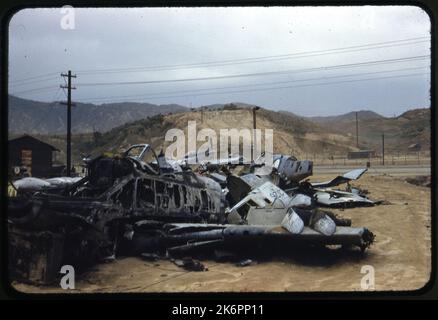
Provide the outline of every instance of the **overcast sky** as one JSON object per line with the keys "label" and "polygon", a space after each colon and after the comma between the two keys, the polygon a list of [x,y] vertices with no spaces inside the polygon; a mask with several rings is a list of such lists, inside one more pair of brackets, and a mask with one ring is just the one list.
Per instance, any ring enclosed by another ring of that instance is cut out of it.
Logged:
{"label": "overcast sky", "polygon": [[72,80],[77,89],[73,91],[73,100],[97,103],[128,101],[148,102],[156,104],[174,103],[195,107],[216,103],[245,102],[276,110],[285,110],[306,116],[331,115],[364,109],[372,110],[386,116],[397,115],[411,108],[429,107],[430,71],[430,19],[421,8],[405,6],[356,7],[193,8],[75,9],[74,30],[61,28],[61,19],[65,16],[60,9],[28,9],[20,11],[12,17],[9,28],[9,92],[23,98],[44,101],[65,99],[65,93],[58,87],[63,81],[59,74],[70,69],[78,77]]}

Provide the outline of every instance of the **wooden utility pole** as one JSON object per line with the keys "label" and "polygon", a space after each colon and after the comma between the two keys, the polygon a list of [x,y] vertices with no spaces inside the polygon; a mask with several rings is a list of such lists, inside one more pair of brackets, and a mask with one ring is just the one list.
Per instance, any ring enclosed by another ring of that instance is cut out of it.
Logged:
{"label": "wooden utility pole", "polygon": [[61,85],[60,87],[64,89],[67,89],[67,102],[63,102],[62,104],[67,105],[67,145],[66,149],[67,159],[67,170],[66,174],[67,176],[71,176],[71,167],[72,169],[71,160],[71,109],[72,105],[71,96],[71,90],[76,88],[71,86],[71,78],[76,78],[76,75],[72,75],[70,69],[67,74],[64,73],[60,75],[65,78],[66,76],[67,78],[67,85]]}
{"label": "wooden utility pole", "polygon": [[253,120],[253,161],[255,161],[256,152],[255,152],[257,147],[256,140],[256,111],[260,109],[260,107],[256,106],[252,108]]}
{"label": "wooden utility pole", "polygon": [[356,145],[359,150],[359,140],[358,125],[358,112],[355,112],[356,120]]}
{"label": "wooden utility pole", "polygon": [[384,167],[385,163],[385,153],[384,138],[384,133],[382,133],[382,164]]}

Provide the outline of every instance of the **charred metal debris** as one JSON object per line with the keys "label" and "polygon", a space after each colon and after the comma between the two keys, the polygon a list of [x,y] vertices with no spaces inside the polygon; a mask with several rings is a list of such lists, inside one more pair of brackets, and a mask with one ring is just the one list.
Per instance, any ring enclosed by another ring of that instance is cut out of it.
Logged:
{"label": "charred metal debris", "polygon": [[[367,169],[356,169],[326,182],[312,183],[305,179],[313,174],[312,161],[301,161],[291,156],[275,155],[272,167],[262,165],[263,159],[251,165],[231,164],[225,161],[203,164],[194,169],[185,163],[166,159],[162,153],[157,155],[148,144],[135,145],[119,156],[102,156],[92,159],[85,159],[86,173],[85,177],[69,178],[64,177],[49,179],[26,178],[10,183],[10,189],[8,221],[10,274],[13,278],[46,284],[56,278],[61,265],[69,264],[84,270],[99,261],[107,261],[119,256],[136,255],[152,260],[166,256],[188,269],[204,270],[201,263],[186,258],[199,254],[229,252],[233,255],[253,249],[270,251],[271,246],[279,246],[286,250],[295,250],[316,246],[338,245],[345,247],[357,247],[363,251],[373,243],[374,234],[365,227],[353,227],[351,220],[339,217],[326,209],[332,207],[371,206],[375,204],[362,191],[351,187],[348,183],[362,176]],[[241,266],[249,265],[251,260],[240,257]],[[346,191],[333,189],[342,184],[347,184]],[[243,167],[239,175],[233,173],[236,166]]]}

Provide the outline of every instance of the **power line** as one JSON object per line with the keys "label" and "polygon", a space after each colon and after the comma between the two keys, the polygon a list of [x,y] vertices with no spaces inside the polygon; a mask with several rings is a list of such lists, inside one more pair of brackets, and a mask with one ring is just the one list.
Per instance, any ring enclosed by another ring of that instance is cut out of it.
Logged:
{"label": "power line", "polygon": [[252,73],[240,74],[221,76],[204,77],[161,80],[139,81],[111,82],[96,82],[77,84],[79,86],[95,86],[118,85],[152,84],[159,83],[170,83],[194,81],[201,81],[225,79],[236,78],[273,75],[305,72],[309,72],[321,70],[330,70],[351,67],[357,67],[369,65],[375,65],[419,60],[423,60],[430,57],[430,55],[423,55],[421,56],[417,56],[398,58],[382,60],[378,60],[355,63],[346,64],[321,67],[275,71]]}
{"label": "power line", "polygon": [[409,44],[413,44],[420,43],[426,41],[416,41],[418,42],[407,43],[396,45],[374,47],[370,48],[366,48],[351,50],[329,52],[301,55],[281,57],[275,58],[256,58],[250,60],[237,62],[213,63],[204,63],[189,65],[183,65],[171,67],[158,67],[160,66],[152,67],[140,67],[134,68],[127,70],[109,70],[97,72],[91,72],[81,73],[81,75],[100,74],[128,73],[150,71],[148,72],[161,71],[169,71],[187,69],[191,69],[203,67],[203,68],[210,67],[237,65],[266,62],[286,60],[301,58],[305,58],[318,56],[322,56],[332,54],[338,54],[355,52],[367,50],[384,48],[397,46]]}
{"label": "power line", "polygon": [[[423,56],[418,56],[384,60],[371,61],[341,65],[293,70],[274,71],[268,72],[263,72],[248,74],[241,74],[224,76],[192,78],[148,81],[108,82],[84,83],[79,85],[87,86],[114,85],[139,84],[168,83],[175,82],[197,81],[204,80],[212,80],[245,77],[259,76],[279,74],[285,74],[295,72],[310,72],[320,70],[328,70],[340,68],[360,66],[402,62],[407,61],[421,60],[430,57],[428,54]],[[346,47],[342,48],[325,50],[324,52],[331,50],[344,50],[350,48],[355,48],[373,45],[374,46],[384,44],[412,41],[420,39],[424,39],[429,37],[418,37],[420,38],[415,38],[378,43],[365,45]],[[44,81],[42,80],[34,80],[38,78],[47,78],[55,73],[49,73],[20,80],[11,81],[11,83],[19,81],[23,82],[14,85],[26,85],[37,82]],[[50,86],[42,87],[19,91],[12,94],[20,94],[50,89],[53,88]],[[251,60],[264,58],[281,57],[286,55],[279,55],[277,56],[270,56],[255,58],[248,58],[245,60]],[[241,61],[246,59],[242,59],[238,60],[222,60],[222,62],[231,61]],[[316,53],[322,51],[309,51],[305,53]],[[302,53],[296,53],[291,55],[304,54]],[[213,64],[217,62],[209,62]]]}
{"label": "power line", "polygon": [[[65,91],[65,87],[63,86],[59,87],[61,88],[63,93],[64,93],[66,100],[68,95],[67,92]],[[67,85],[66,83],[65,85]]]}
{"label": "power line", "polygon": [[[252,63],[261,62],[272,61],[272,59],[280,59],[297,57],[299,58],[307,56],[322,55],[326,54],[339,53],[338,51],[345,51],[340,53],[352,52],[352,49],[358,49],[354,51],[383,48],[390,46],[408,45],[428,41],[429,37],[417,37],[413,38],[375,43],[323,50],[319,50],[277,55],[252,58],[237,59],[214,61],[202,63],[199,63],[176,65],[154,66],[148,67],[120,68],[116,69],[104,69],[86,70],[82,71],[83,74],[98,73],[107,73],[134,72],[148,70],[153,71],[178,69],[205,66],[203,67],[225,65],[246,63],[248,62]],[[9,86],[20,86],[32,84],[38,82],[56,79],[52,76],[59,74],[54,72],[21,79],[9,81]]]}
{"label": "power line", "polygon": [[307,84],[291,86],[287,86],[264,88],[258,88],[242,90],[231,91],[215,92],[195,94],[176,95],[170,96],[144,97],[144,99],[150,99],[148,100],[156,99],[160,99],[177,98],[186,97],[201,96],[223,94],[228,94],[250,92],[254,92],[274,90],[286,89],[302,87],[308,87],[330,85],[336,84],[357,82],[375,80],[399,78],[415,76],[424,75],[429,75],[429,73],[415,73],[413,74],[409,74],[393,76],[379,77],[370,78],[364,79],[355,79],[339,81],[331,82],[327,82]]}
{"label": "power line", "polygon": [[58,78],[56,77],[51,76],[50,78],[46,78],[34,80],[26,82],[19,83],[13,84],[9,84],[9,86],[14,87],[27,86],[36,83],[44,82],[48,81],[55,80]]}
{"label": "power line", "polygon": [[56,87],[52,85],[53,86],[50,86],[35,88],[21,91],[10,93],[14,95],[26,93],[38,91],[44,91],[48,89],[52,89],[56,88]]}
{"label": "power line", "polygon": [[82,75],[100,73],[122,73],[129,72],[152,71],[174,70],[191,68],[217,66],[222,66],[238,64],[253,63],[306,57],[340,53],[346,53],[367,50],[415,44],[429,41],[431,37],[420,37],[414,38],[368,44],[322,50],[309,51],[294,53],[248,58],[221,60],[200,63],[182,64],[172,65],[150,66],[120,68],[108,69],[91,69],[77,71]]}
{"label": "power line", "polygon": [[96,97],[81,99],[82,100],[90,101],[97,100],[101,101],[106,100],[121,99],[125,98],[144,97],[148,97],[156,95],[176,94],[181,93],[192,93],[208,91],[217,90],[230,89],[271,85],[300,82],[307,81],[321,80],[341,78],[358,76],[388,73],[414,70],[430,68],[429,66],[422,66],[420,67],[404,68],[400,69],[371,72],[359,73],[343,75],[302,79],[289,80],[283,81],[268,82],[240,85],[218,87],[198,89],[184,90],[160,92],[145,94],[114,96]]}
{"label": "power line", "polygon": [[[397,40],[359,45],[321,50],[307,51],[294,53],[247,58],[222,60],[187,64],[152,66],[133,67],[108,69],[92,69],[80,70],[77,72],[82,74],[105,73],[133,72],[144,71],[157,71],[187,68],[203,67],[247,63],[265,62],[262,60],[272,61],[276,59],[287,59],[295,57],[302,58],[300,57],[340,53],[337,51],[345,51],[341,53],[353,52],[357,51],[390,47],[416,44],[417,43],[426,42],[430,40],[430,36],[422,36],[424,37],[419,37]],[[45,81],[50,79],[42,79],[48,77],[52,78],[61,72],[57,71],[21,79],[12,80],[7,83],[12,86],[16,86],[28,84],[40,81]]]}
{"label": "power line", "polygon": [[44,74],[31,77],[22,79],[12,80],[7,83],[12,84],[18,82],[27,82],[25,81],[41,78],[45,78],[49,76],[59,75],[59,72],[52,72],[50,73]]}

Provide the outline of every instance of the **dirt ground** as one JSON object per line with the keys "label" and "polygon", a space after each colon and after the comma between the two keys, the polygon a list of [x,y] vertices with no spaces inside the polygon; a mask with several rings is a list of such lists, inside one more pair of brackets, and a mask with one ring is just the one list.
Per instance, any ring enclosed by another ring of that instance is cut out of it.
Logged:
{"label": "dirt ground", "polygon": [[[277,257],[267,261],[257,261],[248,267],[238,267],[231,263],[219,263],[213,260],[202,261],[209,270],[202,272],[190,272],[178,267],[168,260],[161,260],[150,262],[135,257],[121,258],[113,262],[97,265],[93,270],[77,277],[75,290],[68,290],[69,293],[134,292],[243,292],[326,291],[361,291],[362,267],[367,264],[374,268],[375,282],[375,290],[414,290],[423,287],[429,280],[431,269],[431,219],[430,188],[407,184],[402,177],[393,177],[385,175],[371,176],[366,175],[351,185],[368,189],[370,198],[387,200],[390,204],[342,210],[337,209],[331,211],[353,220],[353,226],[366,226],[376,235],[375,244],[362,256],[358,251],[332,250],[317,251],[295,256],[293,252],[287,257]],[[33,286],[15,282],[12,287],[22,292],[43,293],[50,292],[67,293],[57,285],[49,286]],[[313,176],[312,180],[322,181],[332,176]]]}

